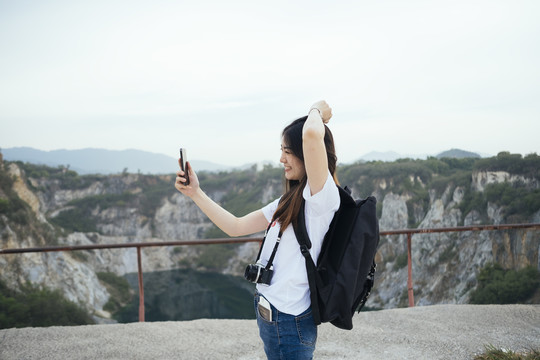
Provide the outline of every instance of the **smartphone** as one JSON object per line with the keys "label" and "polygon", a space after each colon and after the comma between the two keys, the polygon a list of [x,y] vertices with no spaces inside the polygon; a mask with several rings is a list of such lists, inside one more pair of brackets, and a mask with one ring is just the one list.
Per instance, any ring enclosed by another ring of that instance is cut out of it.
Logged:
{"label": "smartphone", "polygon": [[272,320],[272,312],[270,304],[264,297],[260,296],[259,299],[258,306],[258,310],[261,317],[267,321],[271,322]]}
{"label": "smartphone", "polygon": [[187,156],[186,149],[184,148],[180,148],[180,162],[181,170],[184,171],[185,175],[186,182],[183,184],[188,185],[189,185],[190,181],[189,176],[189,174],[186,163],[187,161]]}

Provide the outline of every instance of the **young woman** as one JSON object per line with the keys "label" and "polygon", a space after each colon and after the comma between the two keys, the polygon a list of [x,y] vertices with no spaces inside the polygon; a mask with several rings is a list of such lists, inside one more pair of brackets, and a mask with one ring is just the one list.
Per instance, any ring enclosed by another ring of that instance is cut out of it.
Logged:
{"label": "young woman", "polygon": [[[264,344],[264,349],[268,359],[312,359],[318,331],[311,315],[309,286],[305,266],[305,260],[301,253],[292,225],[296,220],[303,198],[305,202],[305,215],[307,232],[312,243],[310,251],[313,259],[317,259],[321,249],[323,239],[332,219],[340,204],[340,199],[337,187],[336,168],[337,159],[332,135],[326,124],[332,116],[331,109],[325,101],[319,101],[312,106],[307,116],[294,121],[283,130],[281,142],[281,156],[280,161],[284,166],[286,185],[285,193],[278,199],[260,209],[242,217],[236,217],[213,201],[201,190],[196,174],[188,163],[190,185],[184,185],[186,179],[183,171],[178,171],[175,186],[184,195],[189,196],[208,217],[221,229],[230,236],[242,236],[268,229],[259,260],[263,265],[267,264],[279,235],[281,239],[273,261],[273,276],[269,285],[257,284],[257,292],[255,296],[255,306],[260,336]],[[262,317],[257,305],[262,297],[270,303],[272,316],[270,322]]]}

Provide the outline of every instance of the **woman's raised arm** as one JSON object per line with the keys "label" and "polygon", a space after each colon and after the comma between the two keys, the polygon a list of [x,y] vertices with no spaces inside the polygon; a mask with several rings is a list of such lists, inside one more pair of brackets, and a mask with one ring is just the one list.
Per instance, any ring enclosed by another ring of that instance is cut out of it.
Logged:
{"label": "woman's raised arm", "polygon": [[325,101],[319,101],[311,107],[306,121],[304,125],[302,134],[304,162],[308,181],[312,195],[316,194],[323,188],[328,176],[328,161],[326,149],[324,142],[325,130],[325,123],[328,123],[332,115],[331,109]]}

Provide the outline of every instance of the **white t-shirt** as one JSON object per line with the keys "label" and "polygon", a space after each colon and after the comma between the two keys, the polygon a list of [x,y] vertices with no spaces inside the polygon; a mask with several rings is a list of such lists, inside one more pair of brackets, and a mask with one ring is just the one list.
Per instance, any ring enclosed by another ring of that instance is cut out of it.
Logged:
{"label": "white t-shirt", "polygon": [[[311,304],[308,280],[305,264],[305,260],[301,253],[292,225],[289,225],[284,231],[273,262],[274,274],[270,285],[257,284],[257,290],[273,305],[282,312],[296,316],[308,309]],[[305,208],[306,229],[312,244],[310,251],[312,258],[317,261],[322,245],[323,240],[335,213],[338,209],[340,204],[339,191],[329,171],[327,180],[322,190],[312,197],[308,182],[302,193],[306,203]],[[268,262],[275,244],[280,228],[279,223],[273,223],[268,232],[259,260],[264,266]],[[275,200],[261,209],[269,222],[273,215],[277,208],[280,199]]]}

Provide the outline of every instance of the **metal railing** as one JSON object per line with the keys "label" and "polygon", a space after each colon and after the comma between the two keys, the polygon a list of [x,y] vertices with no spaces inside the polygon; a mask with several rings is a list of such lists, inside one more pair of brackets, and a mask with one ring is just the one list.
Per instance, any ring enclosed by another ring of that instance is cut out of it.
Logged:
{"label": "metal railing", "polygon": [[[143,278],[141,252],[141,248],[150,247],[173,246],[198,245],[229,244],[255,242],[262,242],[262,237],[242,237],[240,238],[230,238],[208,239],[185,241],[171,241],[155,242],[133,243],[78,245],[69,246],[69,245],[60,246],[25,248],[0,249],[0,255],[11,254],[29,253],[52,252],[107,249],[128,248],[137,248],[137,254],[138,275],[139,297],[139,321],[144,323],[145,319]],[[408,272],[407,287],[409,307],[414,307],[414,299],[412,273],[412,261],[411,257],[412,239],[413,234],[441,233],[448,232],[483,231],[522,229],[540,229],[540,223],[533,223],[529,224],[518,224],[484,225],[439,228],[411,229],[380,231],[380,236],[399,235],[407,235],[407,260]]]}

